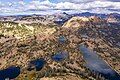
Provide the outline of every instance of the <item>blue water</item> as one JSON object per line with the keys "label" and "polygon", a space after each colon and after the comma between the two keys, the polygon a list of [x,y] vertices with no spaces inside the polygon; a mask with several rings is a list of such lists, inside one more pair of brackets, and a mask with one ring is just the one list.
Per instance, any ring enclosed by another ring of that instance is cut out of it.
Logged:
{"label": "blue water", "polygon": [[60,36],[58,40],[59,40],[60,43],[65,43],[67,40],[65,36]]}
{"label": "blue water", "polygon": [[85,46],[84,45],[80,45],[80,48],[79,48],[83,55],[83,57],[86,62],[86,67],[87,67],[92,71],[96,71],[94,72],[99,73],[105,77],[106,79],[111,80],[120,80],[120,75],[112,69],[110,68],[106,62],[103,62],[105,61],[100,58],[99,57],[96,52],[95,52],[91,50]]}
{"label": "blue water", "polygon": [[56,61],[62,61],[66,59],[67,57],[68,59],[69,54],[66,52],[60,52],[56,53],[56,54],[52,56],[52,59]]}
{"label": "blue water", "polygon": [[6,78],[9,79],[13,79],[17,77],[20,73],[20,67],[9,67],[9,68],[2,70],[0,70],[0,80],[5,80]]}
{"label": "blue water", "polygon": [[39,58],[41,59],[35,59],[37,60],[30,61],[28,69],[29,71],[35,69],[37,70],[35,71],[40,71],[44,66],[46,62],[43,58]]}

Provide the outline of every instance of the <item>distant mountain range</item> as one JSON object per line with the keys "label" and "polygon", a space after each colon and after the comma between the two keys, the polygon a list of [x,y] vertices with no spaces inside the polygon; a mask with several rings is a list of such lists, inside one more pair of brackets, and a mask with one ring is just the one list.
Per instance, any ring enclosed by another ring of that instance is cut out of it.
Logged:
{"label": "distant mountain range", "polygon": [[0,21],[19,21],[17,22],[24,20],[33,22],[32,21],[32,20],[40,22],[39,21],[43,20],[41,19],[48,20],[49,20],[54,22],[58,24],[62,24],[74,16],[87,17],[96,16],[101,18],[107,20],[107,22],[113,23],[117,23],[115,22],[120,23],[120,14],[116,13],[107,14],[103,14],[92,13],[88,12],[80,13],[69,14],[65,12],[60,12],[62,13],[57,13],[49,15],[39,15],[35,14],[31,15],[21,15],[7,16],[0,16]]}

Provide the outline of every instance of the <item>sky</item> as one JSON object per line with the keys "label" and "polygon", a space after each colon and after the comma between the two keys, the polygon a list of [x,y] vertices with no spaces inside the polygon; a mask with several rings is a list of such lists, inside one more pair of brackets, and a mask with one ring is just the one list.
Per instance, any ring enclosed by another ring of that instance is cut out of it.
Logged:
{"label": "sky", "polygon": [[25,14],[50,14],[59,12],[76,13],[88,12],[95,13],[109,14],[110,13],[119,13],[120,15],[120,0],[0,0],[0,15],[13,15],[22,14],[20,15]]}

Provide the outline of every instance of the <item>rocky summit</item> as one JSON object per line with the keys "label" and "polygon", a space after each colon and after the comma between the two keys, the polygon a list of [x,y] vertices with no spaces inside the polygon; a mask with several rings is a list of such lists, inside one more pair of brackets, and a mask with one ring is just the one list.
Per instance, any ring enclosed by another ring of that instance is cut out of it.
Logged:
{"label": "rocky summit", "polygon": [[[115,19],[115,17],[109,17],[103,18],[99,16],[95,16],[95,15],[84,17],[79,14],[69,15],[67,13],[64,13],[60,14],[44,15],[18,16],[20,17],[12,16],[8,18],[10,19],[4,20],[5,17],[1,17],[0,26],[0,80],[10,79],[21,80],[107,80],[105,79],[112,80],[120,80],[120,30],[119,19]],[[13,74],[13,77],[11,77],[7,74]],[[18,69],[14,71],[15,70],[13,68]],[[17,74],[14,73],[16,72]]]}

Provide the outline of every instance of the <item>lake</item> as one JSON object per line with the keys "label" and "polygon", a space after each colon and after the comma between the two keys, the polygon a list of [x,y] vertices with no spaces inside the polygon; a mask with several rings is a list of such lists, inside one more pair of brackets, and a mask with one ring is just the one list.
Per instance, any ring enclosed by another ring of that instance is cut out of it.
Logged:
{"label": "lake", "polygon": [[62,61],[68,58],[69,56],[70,55],[66,52],[59,52],[55,54],[52,56],[52,58],[53,60],[58,61]]}
{"label": "lake", "polygon": [[40,71],[44,66],[46,62],[43,58],[39,58],[41,59],[37,59],[30,61],[30,62],[28,66],[28,70],[30,71],[34,69],[36,69],[36,71]]}
{"label": "lake", "polygon": [[12,66],[13,67],[6,68],[8,69],[0,70],[0,80],[11,79],[13,79],[17,77],[20,73],[20,67],[16,67]]}
{"label": "lake", "polygon": [[111,68],[108,64],[97,55],[97,53],[91,50],[84,45],[80,45],[79,50],[80,48],[80,50],[83,55],[83,57],[86,62],[86,67],[90,69],[92,71],[96,71],[94,72],[99,73],[107,79],[110,80],[120,80],[120,75],[112,69]]}

